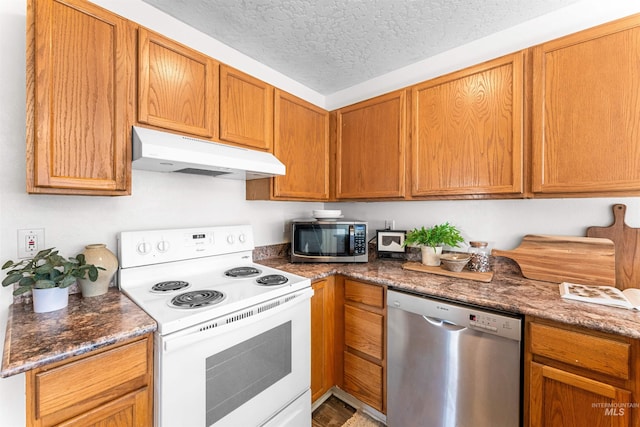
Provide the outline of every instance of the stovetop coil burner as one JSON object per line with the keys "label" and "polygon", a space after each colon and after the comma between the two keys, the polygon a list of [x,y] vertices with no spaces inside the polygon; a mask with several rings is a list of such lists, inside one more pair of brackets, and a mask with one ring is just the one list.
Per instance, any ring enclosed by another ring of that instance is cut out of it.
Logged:
{"label": "stovetop coil burner", "polygon": [[213,290],[198,290],[196,291],[184,292],[171,299],[170,304],[172,307],[188,309],[204,307],[222,302],[225,298],[225,294],[219,291]]}
{"label": "stovetop coil burner", "polygon": [[191,285],[187,281],[173,280],[170,281],[165,281],[154,284],[151,289],[152,292],[162,293],[180,290],[187,288]]}
{"label": "stovetop coil burner", "polygon": [[288,282],[288,278],[283,275],[279,274],[271,274],[262,276],[255,280],[257,283],[264,286],[277,286],[285,284]]}
{"label": "stovetop coil burner", "polygon": [[244,266],[240,267],[235,267],[224,272],[225,276],[235,278],[255,277],[261,274],[260,270],[254,267],[248,266]]}

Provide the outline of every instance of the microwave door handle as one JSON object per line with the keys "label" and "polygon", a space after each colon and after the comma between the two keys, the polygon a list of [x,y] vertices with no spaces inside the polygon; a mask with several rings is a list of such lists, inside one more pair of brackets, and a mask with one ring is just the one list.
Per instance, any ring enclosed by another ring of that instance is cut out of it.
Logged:
{"label": "microwave door handle", "polygon": [[355,228],[352,224],[349,227],[349,255],[353,256],[355,251]]}

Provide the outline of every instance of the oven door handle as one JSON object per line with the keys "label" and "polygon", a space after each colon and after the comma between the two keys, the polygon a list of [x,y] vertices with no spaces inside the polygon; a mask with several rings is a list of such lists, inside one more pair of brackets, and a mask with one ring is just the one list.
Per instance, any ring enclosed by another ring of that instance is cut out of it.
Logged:
{"label": "oven door handle", "polygon": [[296,305],[302,303],[310,299],[314,293],[313,289],[309,287],[291,294],[285,295],[275,299],[214,319],[167,336],[162,338],[163,345],[162,352],[167,353],[182,348],[190,344],[233,331],[243,327],[248,324],[258,322],[283,311],[292,309]]}

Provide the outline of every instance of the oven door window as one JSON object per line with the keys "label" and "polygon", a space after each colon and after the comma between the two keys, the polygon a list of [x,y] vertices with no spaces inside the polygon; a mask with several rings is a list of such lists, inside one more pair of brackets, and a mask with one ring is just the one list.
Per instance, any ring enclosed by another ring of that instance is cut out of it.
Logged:
{"label": "oven door window", "polygon": [[206,358],[206,425],[211,425],[219,420],[288,375],[292,372],[291,321],[283,324]]}
{"label": "oven door window", "polygon": [[349,225],[345,224],[322,224],[304,225],[300,224],[295,226],[294,233],[294,253],[309,256],[329,256],[336,257],[349,255]]}

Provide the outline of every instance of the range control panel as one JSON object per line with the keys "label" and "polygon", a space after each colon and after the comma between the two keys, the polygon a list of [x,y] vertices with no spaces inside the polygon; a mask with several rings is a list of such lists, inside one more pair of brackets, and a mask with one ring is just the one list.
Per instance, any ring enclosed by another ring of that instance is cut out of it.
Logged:
{"label": "range control panel", "polygon": [[248,225],[239,225],[237,226],[228,226],[159,230],[134,231],[120,233],[118,240],[121,266],[123,268],[183,260],[206,256],[219,255],[254,250],[252,227]]}

